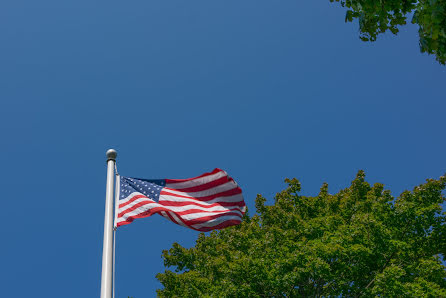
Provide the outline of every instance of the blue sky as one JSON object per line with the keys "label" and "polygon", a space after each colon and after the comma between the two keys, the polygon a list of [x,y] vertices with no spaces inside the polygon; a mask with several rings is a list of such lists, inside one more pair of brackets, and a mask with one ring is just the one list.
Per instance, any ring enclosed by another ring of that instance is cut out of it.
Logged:
{"label": "blue sky", "polygon": [[[0,2],[0,172],[3,227],[0,232],[0,285],[3,297],[99,297],[106,171],[105,151],[113,146],[118,152],[118,169],[122,175],[147,178],[184,178],[196,176],[217,167],[225,169],[242,187],[248,207],[254,213],[254,198],[259,192],[271,201],[274,194],[283,189],[285,176],[301,179],[304,194],[315,194],[324,180],[332,193],[347,187],[359,169],[364,169],[370,182],[382,182],[396,195],[421,183],[427,178],[436,178],[446,172],[445,138],[446,70],[432,57],[419,52],[416,26],[408,25],[396,36],[385,34],[374,43],[360,42],[357,23],[344,23],[345,10],[338,4],[327,1],[203,1],[154,0],[148,1],[94,1],[19,0]],[[117,237],[116,297],[153,297],[160,285],[154,277],[163,270],[161,251],[176,242],[188,247],[193,245],[198,233],[173,224],[157,215],[120,228]]]}

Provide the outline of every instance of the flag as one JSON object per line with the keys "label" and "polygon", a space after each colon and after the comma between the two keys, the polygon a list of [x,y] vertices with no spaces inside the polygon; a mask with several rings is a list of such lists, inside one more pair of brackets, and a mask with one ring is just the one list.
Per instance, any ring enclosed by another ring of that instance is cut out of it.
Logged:
{"label": "flag", "polygon": [[241,189],[233,179],[224,171],[220,169],[215,169],[211,172],[189,179],[163,179],[153,180],[123,177],[119,176],[117,186],[118,198],[115,210],[115,228],[130,223],[137,218],[149,217],[154,214],[159,214],[177,224],[199,231],[208,231],[216,229],[220,229],[240,223],[245,212],[246,208],[243,198]]}

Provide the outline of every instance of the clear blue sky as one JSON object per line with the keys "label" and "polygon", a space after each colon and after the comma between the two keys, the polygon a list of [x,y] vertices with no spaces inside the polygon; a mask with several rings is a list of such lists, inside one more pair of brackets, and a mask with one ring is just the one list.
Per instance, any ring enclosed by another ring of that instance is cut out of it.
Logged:
{"label": "clear blue sky", "polygon": [[[372,44],[359,41],[357,23],[344,24],[345,11],[338,4],[327,1],[256,0],[232,1],[188,1],[168,0],[104,1],[17,0],[0,2],[0,169],[2,216],[0,256],[0,287],[2,297],[99,297],[106,171],[105,151],[113,146],[118,152],[118,168],[122,175],[147,178],[188,178],[219,167],[225,169],[242,187],[250,212],[254,213],[254,198],[259,192],[271,201],[274,194],[284,188],[284,177],[296,177],[302,181],[304,194],[315,194],[324,180],[329,183],[331,193],[347,187],[359,169],[364,169],[370,182],[382,182],[396,195],[423,182],[425,178],[436,178],[446,172],[445,136],[446,68],[439,65],[432,56],[419,53],[416,25],[407,25],[398,36],[384,35]],[[157,215],[120,228],[117,241],[117,297],[153,297],[160,285],[155,278],[156,273],[164,271],[160,252],[176,242],[188,247],[193,245],[198,233],[173,224]]]}

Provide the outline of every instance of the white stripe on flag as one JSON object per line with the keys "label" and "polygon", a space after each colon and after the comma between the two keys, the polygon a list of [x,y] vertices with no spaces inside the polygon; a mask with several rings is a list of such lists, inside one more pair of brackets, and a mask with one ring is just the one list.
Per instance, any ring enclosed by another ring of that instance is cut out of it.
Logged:
{"label": "white stripe on flag", "polygon": [[127,197],[125,199],[119,200],[119,202],[118,206],[129,201],[130,200],[135,196],[139,195],[143,195],[142,193],[138,192],[134,192],[132,193]]}
{"label": "white stripe on flag", "polygon": [[[196,212],[198,213],[186,214],[181,216],[184,220],[188,221],[190,220],[194,220],[202,217],[206,217],[215,215],[224,214],[224,212]],[[236,213],[240,215],[240,216],[236,218],[240,219],[244,215],[238,210],[231,210],[228,212],[235,213]],[[235,214],[234,216],[236,216]]]}
{"label": "white stripe on flag", "polygon": [[218,179],[222,177],[227,176],[227,173],[222,170],[214,174],[203,177],[202,177],[187,181],[174,183],[168,183],[167,182],[166,187],[176,189],[181,189],[188,188],[200,185],[205,184]]}
{"label": "white stripe on flag", "polygon": [[212,227],[229,220],[234,220],[241,221],[241,218],[237,216],[229,215],[227,216],[225,216],[219,217],[215,219],[209,220],[203,223],[199,224],[192,225],[193,228],[198,229],[206,227]]}
{"label": "white stripe on flag", "polygon": [[233,189],[238,187],[238,185],[233,181],[227,181],[229,182],[214,187],[203,191],[193,192],[185,192],[177,191],[173,189],[169,188],[165,188],[161,191],[165,192],[169,192],[169,193],[182,195],[199,198],[199,197],[203,197],[216,194]]}
{"label": "white stripe on flag", "polygon": [[134,210],[125,214],[120,217],[121,220],[119,221],[126,221],[129,217],[137,215],[141,213],[143,213],[155,207],[164,207],[156,203],[150,203],[152,204],[147,204],[137,208]]}
{"label": "white stripe on flag", "polygon": [[177,223],[182,226],[187,227],[189,227],[183,223],[181,219],[179,219],[177,215],[173,212],[169,212],[169,213],[176,222]]}
{"label": "white stripe on flag", "polygon": [[192,198],[177,197],[172,195],[171,195],[164,194],[159,197],[160,203],[161,201],[182,202],[193,202],[203,204],[211,204],[221,202],[229,202],[233,203],[242,202],[243,200],[243,196],[242,194],[232,195],[234,196],[217,197],[213,199],[206,201],[202,201]]}
{"label": "white stripe on flag", "polygon": [[131,208],[139,203],[144,202],[154,202],[154,201],[146,197],[141,197],[130,203],[120,208],[119,209],[120,213],[126,210]]}

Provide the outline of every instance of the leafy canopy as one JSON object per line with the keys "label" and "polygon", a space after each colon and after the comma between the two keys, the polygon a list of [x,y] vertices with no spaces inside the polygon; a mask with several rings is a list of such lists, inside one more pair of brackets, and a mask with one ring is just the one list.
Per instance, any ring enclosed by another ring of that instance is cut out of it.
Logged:
{"label": "leafy canopy", "polygon": [[411,23],[419,25],[419,44],[421,52],[425,52],[435,55],[438,62],[444,65],[446,62],[446,0],[421,0],[417,1],[411,0],[341,0],[330,0],[330,2],[340,2],[342,6],[347,8],[345,20],[351,22],[355,19],[359,20],[360,38],[364,41],[375,41],[378,35],[387,31],[397,34],[399,25],[405,25],[408,14],[413,13]]}
{"label": "leafy canopy", "polygon": [[157,291],[159,297],[236,297],[357,296],[413,297],[417,296],[446,297],[446,271],[440,260],[446,254],[446,213],[442,213],[441,203],[446,200],[442,193],[445,188],[446,178],[442,177],[438,180],[429,179],[426,183],[403,193],[395,200],[382,184],[369,185],[364,178],[364,172],[360,171],[349,187],[333,195],[329,194],[327,184],[323,184],[319,194],[313,197],[299,195],[301,187],[297,179],[286,179],[288,187],[276,195],[274,206],[265,206],[265,199],[259,194],[256,199],[257,215],[250,217],[246,215],[242,224],[206,235],[200,234],[194,247],[187,249],[176,243],[167,251],[163,251],[164,264],[175,268],[175,272],[167,270],[157,276],[165,288]]}

